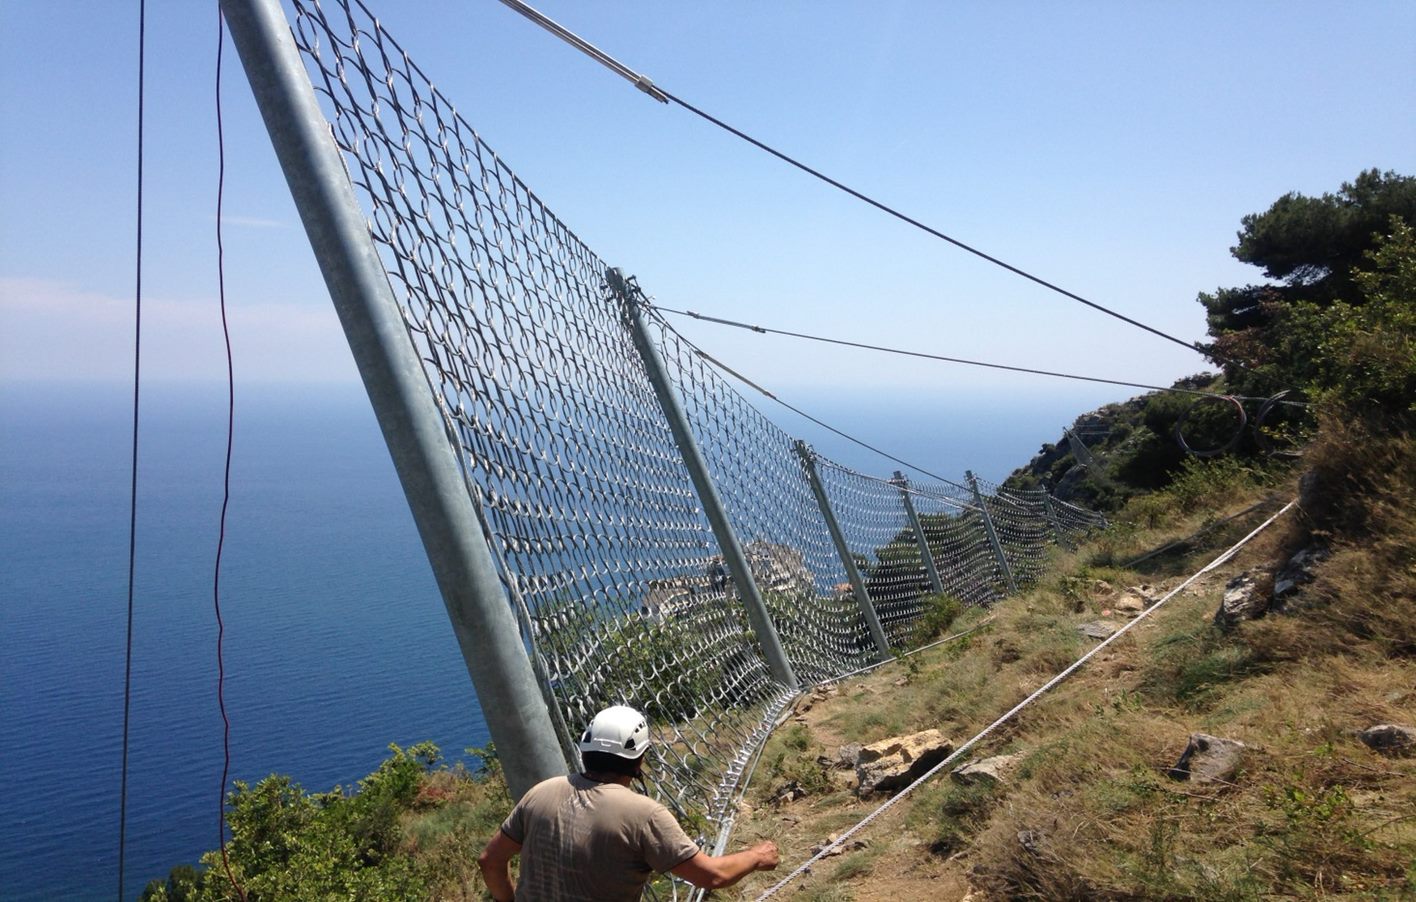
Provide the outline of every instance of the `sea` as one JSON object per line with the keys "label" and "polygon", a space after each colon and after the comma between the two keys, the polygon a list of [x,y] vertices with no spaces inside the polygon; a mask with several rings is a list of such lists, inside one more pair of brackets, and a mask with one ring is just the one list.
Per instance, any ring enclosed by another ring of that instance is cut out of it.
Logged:
{"label": "sea", "polygon": [[[366,398],[356,386],[238,386],[230,499],[220,577],[225,703],[230,722],[230,779],[254,782],[270,772],[287,774],[311,792],[352,785],[385,758],[389,745],[432,740],[451,761],[488,742],[487,730],[424,553]],[[120,791],[128,582],[132,390],[121,385],[0,385],[0,896],[6,900],[111,899],[119,892]],[[217,706],[217,630],[214,583],[226,434],[224,387],[145,386],[141,406],[123,894],[127,897],[219,844],[223,723]],[[1109,398],[1058,394],[992,401],[978,395],[832,394],[796,398],[807,411],[912,463],[957,478],[966,467],[995,482],[1026,461],[1078,414]],[[786,429],[847,466],[886,476],[899,465],[784,412],[767,411]]]}

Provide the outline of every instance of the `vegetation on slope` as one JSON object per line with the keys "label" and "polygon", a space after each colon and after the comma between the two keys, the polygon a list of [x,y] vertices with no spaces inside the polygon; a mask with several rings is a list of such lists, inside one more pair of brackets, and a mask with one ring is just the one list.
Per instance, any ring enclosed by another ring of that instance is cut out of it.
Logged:
{"label": "vegetation on slope", "polygon": [[[1380,755],[1357,740],[1354,731],[1380,723],[1416,724],[1416,211],[1411,178],[1366,172],[1336,195],[1282,198],[1268,213],[1246,219],[1236,253],[1285,283],[1204,296],[1217,352],[1226,362],[1222,390],[1250,393],[1295,388],[1311,401],[1317,436],[1299,461],[1267,460],[1246,445],[1213,461],[1178,456],[1164,434],[1184,406],[1162,395],[1118,405],[1117,425],[1079,491],[1117,509],[1113,527],[1082,548],[1059,556],[1043,584],[986,612],[935,602],[927,632],[976,627],[970,634],[847,683],[836,695],[815,695],[765,749],[735,838],[776,838],[788,866],[873,809],[877,801],[858,799],[831,763],[837,747],[937,727],[959,742],[992,720],[1090,647],[1078,625],[1109,616],[1122,587],[1147,583],[1155,594],[1177,584],[1273,509],[1258,502],[1299,496],[1301,507],[1232,562],[1203,578],[975,751],[1021,755],[1015,777],[988,787],[937,780],[884,817],[853,847],[804,878],[802,899],[1008,898],[1223,899],[1348,895],[1365,898],[1416,898],[1416,760]],[[438,767],[434,748],[399,750],[353,793],[307,794],[279,776],[236,789],[231,798],[230,866],[250,898],[480,898],[475,855],[510,805],[498,775]],[[1267,581],[1296,551],[1317,547],[1329,555],[1278,610],[1225,630],[1211,618],[1229,577],[1248,568]],[[1223,784],[1177,783],[1167,773],[1193,732],[1237,738],[1247,745],[1242,767]],[[181,867],[146,892],[147,899],[234,899],[219,853],[207,853],[202,871]],[[1065,476],[1075,466],[1046,448],[1019,481]],[[746,898],[770,883],[774,875],[756,875],[738,892]]]}

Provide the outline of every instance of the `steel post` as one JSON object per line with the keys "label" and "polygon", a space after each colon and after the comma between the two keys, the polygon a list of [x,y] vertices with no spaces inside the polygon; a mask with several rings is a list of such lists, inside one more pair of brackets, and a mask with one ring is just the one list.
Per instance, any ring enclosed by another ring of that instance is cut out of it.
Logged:
{"label": "steel post", "polygon": [[834,513],[818,473],[815,453],[804,441],[796,440],[793,448],[802,461],[805,473],[851,585],[855,598],[878,650],[887,655],[891,653],[890,645],[868,593],[863,579]]}
{"label": "steel post", "polygon": [[1050,493],[1044,490],[1042,496],[1042,501],[1045,515],[1053,531],[1057,543],[1064,548],[1071,548],[1072,544],[1065,533],[1056,514]]}
{"label": "steel post", "polygon": [[924,531],[911,497],[908,481],[901,471],[896,470],[891,482],[900,489],[902,502],[916,537],[924,567],[934,594],[941,594],[945,591]]}
{"label": "steel post", "polygon": [[970,471],[966,471],[966,477],[972,492],[975,503],[981,515],[987,537],[993,550],[999,566],[1008,586],[1010,594],[1016,594],[1018,589],[991,515],[979,489],[975,475]]}
{"label": "steel post", "polygon": [[641,307],[642,297],[637,286],[617,269],[607,268],[605,276],[608,287],[620,301],[625,321],[703,508],[724,559],[724,563],[734,582],[771,673],[779,682],[792,689],[801,688],[752,573],[744,551],[728,519],[725,508],[671,381],[664,361],[650,334]]}
{"label": "steel post", "polygon": [[278,0],[221,0],[221,7],[362,378],[426,550],[514,798],[539,781],[566,772],[567,764],[499,576],[456,452],[392,290],[328,124],[320,108]]}

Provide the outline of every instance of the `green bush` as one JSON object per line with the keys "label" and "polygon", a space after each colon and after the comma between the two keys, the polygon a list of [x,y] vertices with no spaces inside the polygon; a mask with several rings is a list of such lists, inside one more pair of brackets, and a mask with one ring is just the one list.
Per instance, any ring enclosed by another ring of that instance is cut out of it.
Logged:
{"label": "green bush", "polygon": [[[427,899],[440,884],[466,882],[466,875],[455,873],[458,859],[467,868],[488,831],[510,807],[504,791],[488,793],[463,772],[436,768],[440,752],[429,742],[403,749],[390,745],[392,754],[352,792],[307,793],[286,776],[273,774],[252,785],[237,780],[228,798],[227,821],[231,836],[226,848],[231,874],[249,900],[308,899]],[[212,902],[237,898],[219,850],[202,856],[202,871],[183,864],[173,868],[166,881],[152,880],[140,898],[146,902]],[[459,848],[453,856],[418,856],[412,852],[454,833],[458,834]],[[425,797],[431,781],[472,786],[471,796],[448,789]],[[451,820],[482,827],[475,836]],[[448,822],[440,829],[422,812],[431,807],[431,820]]]}
{"label": "green bush", "polygon": [[947,594],[931,594],[920,599],[922,613],[914,628],[913,642],[918,645],[926,643],[945,634],[959,616],[963,613],[964,605],[958,598]]}

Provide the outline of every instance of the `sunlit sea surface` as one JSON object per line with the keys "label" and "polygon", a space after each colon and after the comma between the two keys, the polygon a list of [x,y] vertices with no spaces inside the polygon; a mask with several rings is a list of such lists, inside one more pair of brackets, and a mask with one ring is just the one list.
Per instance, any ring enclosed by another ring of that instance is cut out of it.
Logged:
{"label": "sunlit sea surface", "polygon": [[[389,744],[432,740],[454,759],[489,738],[437,590],[367,401],[356,390],[243,390],[239,397],[231,499],[221,580],[227,708],[231,719],[231,778],[253,781],[270,772],[284,772],[311,791],[351,784],[379,763]],[[124,629],[126,615],[131,397],[120,388],[11,386],[0,388],[0,895],[7,900],[113,898],[117,891]],[[224,395],[210,390],[149,390],[145,397],[139,486],[126,873],[126,895],[218,844],[222,724],[216,704],[216,630],[212,590],[225,436]],[[915,402],[835,398],[815,404],[815,411],[939,473],[958,476],[966,466],[997,481],[1095,399],[1036,399],[1030,406]],[[829,456],[868,472],[888,475],[895,465],[802,423],[780,420]]]}

